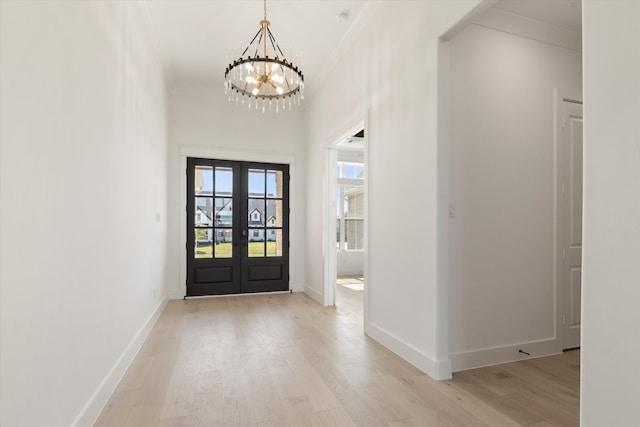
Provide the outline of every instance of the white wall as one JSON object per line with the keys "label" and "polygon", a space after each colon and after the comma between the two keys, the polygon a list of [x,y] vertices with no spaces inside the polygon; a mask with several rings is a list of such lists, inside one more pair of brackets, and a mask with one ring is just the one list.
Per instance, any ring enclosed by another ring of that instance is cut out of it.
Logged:
{"label": "white wall", "polygon": [[337,275],[341,276],[364,275],[364,251],[337,251]]}
{"label": "white wall", "polygon": [[161,70],[145,28],[144,14],[139,2],[80,2],[58,1],[36,2],[1,1],[0,6],[1,185],[0,350],[0,424],[6,427],[92,425],[165,301],[166,212],[166,147],[165,90]]}
{"label": "white wall", "polygon": [[291,163],[290,202],[290,236],[291,240],[290,259],[291,290],[302,291],[304,287],[304,215],[305,151],[303,114],[298,111],[265,112],[249,110],[246,105],[229,103],[221,82],[220,87],[209,87],[177,82],[172,87],[169,105],[169,177],[168,200],[169,205],[168,240],[169,253],[167,266],[168,270],[169,294],[170,298],[182,298],[185,294],[186,255],[185,251],[186,219],[184,212],[186,194],[185,167],[184,160],[187,156],[280,163]]}
{"label": "white wall", "polygon": [[[473,1],[450,2],[446,1],[416,2],[371,2],[367,6],[378,8],[362,33],[347,50],[324,85],[325,91],[318,91],[307,112],[308,152],[307,176],[306,273],[307,293],[323,295],[323,210],[327,208],[323,199],[328,147],[368,116],[368,196],[368,266],[365,327],[367,333],[432,376],[443,378],[450,375],[446,328],[447,308],[436,302],[447,292],[438,281],[437,229],[438,225],[437,204],[438,179],[437,162],[437,79],[438,37],[466,15],[479,2]],[[398,225],[389,233],[388,206],[401,206],[404,211],[422,213],[415,226]]]}
{"label": "white wall", "polygon": [[[561,337],[556,335],[556,295],[554,261],[555,187],[555,87],[572,94],[580,94],[582,83],[581,52],[546,40],[542,42],[531,38],[531,32],[525,37],[472,23],[450,41],[450,202],[455,205],[455,218],[450,218],[449,237],[449,287],[450,349],[454,371],[521,358],[518,349],[523,349],[535,356],[561,351]],[[496,28],[519,29],[517,17],[509,14],[496,14],[489,11]],[[550,35],[541,24],[539,34]],[[530,30],[536,21],[528,21],[526,29]]]}
{"label": "white wall", "polygon": [[638,425],[637,402],[640,395],[640,383],[638,326],[640,322],[640,281],[638,271],[640,248],[640,127],[640,56],[638,52],[640,1],[584,1],[583,7],[584,73],[584,162],[583,282],[582,306],[581,419],[584,427],[611,425]]}

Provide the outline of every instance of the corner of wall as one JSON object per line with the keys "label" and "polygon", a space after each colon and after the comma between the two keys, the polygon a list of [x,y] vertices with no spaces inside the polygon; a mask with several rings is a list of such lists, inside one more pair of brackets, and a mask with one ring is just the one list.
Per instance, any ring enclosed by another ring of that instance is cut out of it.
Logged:
{"label": "corner of wall", "polygon": [[90,398],[71,425],[76,426],[92,425],[97,419],[108,402],[111,396],[144,343],[150,332],[169,301],[165,300],[160,302],[156,308],[139,330],[121,355]]}
{"label": "corner of wall", "polygon": [[370,322],[365,325],[365,333],[370,337],[402,358],[434,379],[439,380],[452,379],[451,359],[440,360],[436,360],[407,343],[396,337],[389,332]]}
{"label": "corner of wall", "polygon": [[305,284],[304,286],[303,284],[303,292],[311,298],[317,302],[322,305],[324,305],[324,298],[322,294],[316,290],[310,287]]}

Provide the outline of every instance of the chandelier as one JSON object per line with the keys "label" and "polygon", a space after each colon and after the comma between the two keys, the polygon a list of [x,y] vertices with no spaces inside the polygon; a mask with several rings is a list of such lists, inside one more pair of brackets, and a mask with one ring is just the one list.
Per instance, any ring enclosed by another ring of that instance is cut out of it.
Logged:
{"label": "chandelier", "polygon": [[286,109],[288,103],[289,110],[294,105],[299,105],[304,98],[304,78],[301,70],[291,62],[286,59],[269,27],[270,23],[267,19],[267,13],[266,0],[264,0],[264,19],[260,21],[260,28],[238,59],[229,64],[225,70],[225,92],[228,96],[229,101],[234,101],[238,104],[247,102],[250,110],[254,106],[256,110],[261,107],[263,112],[268,108],[275,108],[277,113],[280,108]]}

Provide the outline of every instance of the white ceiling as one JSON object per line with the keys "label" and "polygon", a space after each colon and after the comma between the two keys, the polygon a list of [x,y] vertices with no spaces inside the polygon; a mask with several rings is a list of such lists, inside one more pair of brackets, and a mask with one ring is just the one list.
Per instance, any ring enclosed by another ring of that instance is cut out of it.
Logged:
{"label": "white ceiling", "polygon": [[[263,0],[143,0],[161,58],[170,90],[177,82],[222,87],[224,71],[228,63],[237,56],[259,29],[259,22],[263,17]],[[299,64],[305,76],[307,92],[312,92],[322,81],[322,77],[332,66],[345,46],[360,30],[381,1],[373,0],[267,0],[267,12],[273,34],[289,59]],[[579,0],[500,0],[495,7],[505,11],[576,31],[581,31],[581,4]],[[337,16],[344,10],[349,11],[349,19],[341,23]],[[301,54],[301,60],[288,54],[292,50],[294,55]]]}
{"label": "white ceiling", "polygon": [[[153,32],[170,88],[178,81],[204,85],[218,85],[222,88],[224,71],[228,63],[237,58],[260,27],[259,23],[263,18],[263,0],[144,0]],[[350,28],[357,27],[358,16],[367,2],[366,0],[267,0],[267,17],[271,24],[271,30],[288,59],[300,66],[305,76],[307,91],[313,90],[313,86],[322,75],[327,58],[335,60],[336,49],[349,34]],[[338,21],[338,14],[345,10],[349,11],[349,18],[343,22]],[[291,57],[290,50],[301,58]]]}

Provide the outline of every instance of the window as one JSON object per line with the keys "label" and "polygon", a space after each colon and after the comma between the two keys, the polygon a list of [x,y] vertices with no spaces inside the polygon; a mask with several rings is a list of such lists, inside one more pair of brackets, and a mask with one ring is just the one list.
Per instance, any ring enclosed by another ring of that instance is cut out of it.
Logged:
{"label": "window", "polygon": [[337,164],[336,173],[337,178],[364,179],[364,164],[360,163],[350,162],[342,162],[338,161]]}
{"label": "window", "polygon": [[338,161],[336,168],[337,187],[336,188],[336,246],[339,251],[348,250],[362,250],[364,237],[364,189],[363,185],[364,173],[364,163]]}
{"label": "window", "polygon": [[337,210],[336,215],[337,221],[336,238],[337,250],[363,250],[364,226],[364,189],[360,186],[351,186],[339,185],[336,189],[336,204]]}

